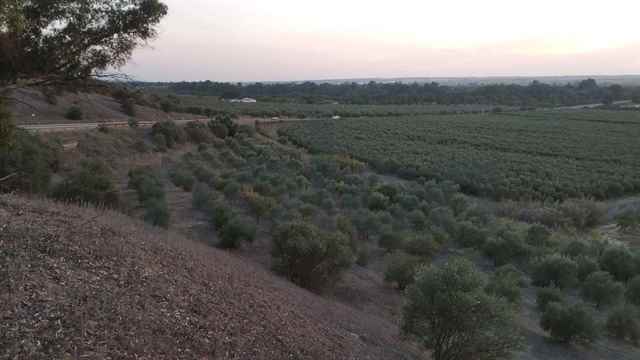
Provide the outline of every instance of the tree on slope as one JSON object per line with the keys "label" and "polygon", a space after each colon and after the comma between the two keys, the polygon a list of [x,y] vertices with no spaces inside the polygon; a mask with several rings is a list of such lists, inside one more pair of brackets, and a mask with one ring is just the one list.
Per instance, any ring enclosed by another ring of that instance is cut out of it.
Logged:
{"label": "tree on slope", "polygon": [[157,0],[7,0],[7,4],[2,6],[0,12],[0,87],[20,83],[28,85],[86,79],[108,69],[124,65],[136,47],[156,36],[155,27],[167,13],[167,6]]}
{"label": "tree on slope", "polygon": [[439,267],[431,266],[423,268],[416,276],[415,283],[407,291],[407,303],[403,310],[403,332],[417,337],[432,353],[435,360],[451,360],[474,359],[484,360],[509,358],[515,350],[522,348],[523,341],[513,321],[513,309],[502,298],[485,293],[485,277],[466,259],[454,259]]}
{"label": "tree on slope", "polygon": [[13,160],[32,155],[23,151],[24,147],[13,145],[21,138],[15,129],[10,113],[6,110],[7,100],[12,101],[11,91],[19,88],[43,85],[63,85],[71,82],[103,77],[106,70],[124,65],[136,47],[155,37],[155,28],[167,12],[167,6],[158,0],[3,0],[0,6],[0,180],[10,176],[30,177],[31,170],[21,165],[23,161],[18,162],[18,166],[11,166]]}

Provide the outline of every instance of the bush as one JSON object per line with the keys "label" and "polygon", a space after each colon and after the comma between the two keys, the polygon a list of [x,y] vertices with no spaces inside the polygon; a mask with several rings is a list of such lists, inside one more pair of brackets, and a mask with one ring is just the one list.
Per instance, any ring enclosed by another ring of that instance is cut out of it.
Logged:
{"label": "bush", "polygon": [[637,306],[640,306],[640,275],[637,275],[628,282],[626,292],[626,297],[629,302]]}
{"label": "bush", "polygon": [[526,238],[526,242],[530,245],[536,247],[545,247],[550,245],[549,241],[551,236],[551,233],[545,226],[536,224],[529,227]]}
{"label": "bush", "polygon": [[563,248],[563,254],[572,258],[575,258],[579,256],[589,256],[591,252],[591,248],[587,242],[580,240],[572,240]]}
{"label": "bush", "polygon": [[372,192],[368,197],[367,201],[368,207],[371,211],[382,211],[386,209],[388,205],[389,201],[389,199],[384,195],[378,192]]}
{"label": "bush", "polygon": [[192,205],[194,209],[202,211],[209,211],[213,210],[215,198],[212,192],[206,184],[202,183],[198,183],[193,187],[192,194]]}
{"label": "bush", "polygon": [[229,207],[225,205],[220,204],[213,207],[212,222],[217,230],[220,230],[235,216],[233,210]]}
{"label": "bush", "polygon": [[486,255],[493,260],[496,266],[501,266],[510,262],[523,260],[529,256],[530,250],[522,238],[515,230],[507,228],[502,230],[493,238],[487,241],[483,247],[483,250]]}
{"label": "bush", "polygon": [[353,259],[353,254],[350,247],[349,240],[343,233],[325,233],[312,224],[304,222],[289,222],[278,227],[273,236],[273,246],[272,250],[273,266],[276,271],[285,276],[298,285],[306,288],[319,290],[335,282],[344,270],[351,266]]}
{"label": "bush", "polygon": [[230,220],[220,229],[219,233],[220,239],[219,246],[226,249],[239,247],[242,241],[253,242],[256,235],[256,225],[251,219],[244,217],[236,216]]}
{"label": "bush", "polygon": [[511,307],[502,299],[486,293],[484,277],[467,259],[452,259],[440,267],[433,266],[423,267],[415,277],[415,283],[407,289],[407,302],[403,309],[402,331],[406,334],[415,335],[432,353],[434,360],[494,359],[506,358],[523,346],[523,339],[514,320],[514,313]]}
{"label": "bush", "polygon": [[422,261],[419,257],[399,251],[388,256],[386,260],[386,269],[384,275],[385,282],[393,283],[398,289],[403,290],[408,286],[414,282],[414,277]]}
{"label": "bush", "polygon": [[602,224],[605,218],[606,211],[605,207],[592,200],[584,199],[586,200],[570,200],[566,201],[559,206],[559,209],[566,220],[574,227],[579,230],[586,230]]}
{"label": "bush", "polygon": [[380,237],[378,241],[378,245],[389,253],[401,249],[404,245],[404,238],[400,233],[392,231],[385,231]]}
{"label": "bush", "polygon": [[420,234],[413,234],[405,238],[403,248],[407,253],[423,257],[429,257],[433,256],[438,252],[440,248],[440,244],[435,240],[431,234],[427,233]]}
{"label": "bush", "polygon": [[522,297],[521,286],[524,286],[524,280],[522,274],[512,265],[506,265],[497,269],[490,279],[486,289],[487,292],[496,296],[501,297],[514,304],[520,304]]}
{"label": "bush", "polygon": [[133,118],[129,118],[128,121],[128,126],[133,129],[138,128],[139,126],[139,121],[137,119]]}
{"label": "bush", "polygon": [[59,147],[55,146],[42,140],[39,136],[31,134],[26,131],[22,130],[11,131],[12,123],[2,123],[3,128],[0,131],[7,132],[1,136],[8,136],[4,143],[0,145],[0,178],[13,174],[17,174],[6,181],[0,183],[0,190],[4,189],[9,190],[18,190],[33,193],[43,193],[47,192],[52,175],[58,165]]}
{"label": "bush", "polygon": [[457,241],[462,247],[482,248],[487,240],[487,236],[486,232],[469,221],[463,221],[458,224]]}
{"label": "bush", "polygon": [[213,120],[210,120],[207,125],[210,131],[217,137],[221,139],[225,139],[229,134],[227,127],[223,124],[217,121]]}
{"label": "bush", "polygon": [[553,302],[546,306],[546,309],[541,317],[540,324],[545,331],[549,332],[551,337],[555,340],[565,343],[573,342],[578,343],[589,343],[594,341],[598,336],[598,325],[591,311],[584,304],[569,304]]}
{"label": "bush", "polygon": [[69,120],[78,121],[83,119],[83,114],[82,110],[78,107],[77,106],[73,106],[69,108],[68,108],[65,114],[65,118]]}
{"label": "bush", "polygon": [[183,166],[176,166],[170,170],[169,175],[171,180],[174,185],[183,189],[184,191],[189,192],[193,189],[193,186],[195,182],[195,178],[191,172],[187,168]]}
{"label": "bush", "polygon": [[616,280],[625,282],[632,278],[636,273],[636,265],[634,257],[630,250],[626,247],[622,246],[609,246],[603,253],[600,259],[600,267],[614,276]]}
{"label": "bush", "polygon": [[611,311],[606,322],[606,329],[611,336],[623,341],[628,341],[636,345],[640,344],[640,315],[637,309],[632,306],[626,305],[624,306],[620,306]]}
{"label": "bush", "polygon": [[121,107],[123,113],[131,117],[137,116],[136,115],[136,109],[135,104],[132,98],[130,97],[124,97],[119,100]]}
{"label": "bush", "polygon": [[617,303],[622,299],[624,292],[624,286],[620,283],[615,281],[609,272],[597,271],[587,277],[582,286],[582,294],[584,298],[594,303],[598,307],[605,305],[611,305]]}
{"label": "bush", "polygon": [[564,302],[564,295],[560,289],[553,287],[545,287],[537,289],[536,298],[536,303],[537,307],[541,312],[545,312],[547,307],[551,303],[560,303]]}
{"label": "bush", "polygon": [[85,160],[80,163],[79,167],[72,172],[66,179],[56,186],[52,193],[53,198],[60,200],[75,202],[89,202],[115,208],[118,204],[118,193],[112,181],[112,175],[110,170],[105,164],[95,160],[91,161]]}
{"label": "bush", "polygon": [[456,237],[457,225],[454,214],[450,208],[446,207],[437,207],[429,212],[428,219],[431,224],[447,232],[451,237]]}
{"label": "bush", "polygon": [[194,143],[198,144],[209,143],[213,140],[211,132],[205,124],[197,121],[192,121],[185,124],[184,130],[189,140]]}
{"label": "bush", "polygon": [[128,175],[129,179],[128,188],[137,190],[136,191],[140,202],[143,203],[148,200],[154,198],[164,198],[165,195],[163,186],[155,172],[150,168],[141,167],[139,168],[130,170]]}
{"label": "bush", "polygon": [[582,282],[590,275],[595,272],[599,270],[599,266],[597,261],[589,257],[585,256],[580,256],[575,259],[578,267],[578,280]]}
{"label": "bush", "polygon": [[186,136],[182,128],[178,127],[174,121],[166,121],[159,122],[153,125],[151,134],[155,142],[156,139],[164,138],[164,142],[167,148],[172,148],[176,146],[176,144],[180,144],[186,142]]}
{"label": "bush", "polygon": [[151,225],[158,226],[165,228],[168,228],[170,217],[168,206],[166,200],[163,196],[162,198],[152,198],[147,200],[143,203],[144,209],[145,207],[144,221],[151,224]]}
{"label": "bush", "polygon": [[533,284],[537,286],[556,286],[560,288],[565,288],[573,286],[577,283],[578,266],[575,261],[567,257],[557,254],[552,254],[539,259],[534,266],[532,273]]}

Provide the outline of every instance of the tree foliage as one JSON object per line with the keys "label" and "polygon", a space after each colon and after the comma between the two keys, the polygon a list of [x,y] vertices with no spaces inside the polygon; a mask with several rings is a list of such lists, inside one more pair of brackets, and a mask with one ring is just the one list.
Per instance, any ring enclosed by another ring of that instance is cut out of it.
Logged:
{"label": "tree foliage", "polygon": [[153,38],[156,34],[155,27],[167,13],[167,6],[157,0],[9,0],[7,6],[3,5],[0,13],[0,83],[11,84],[21,79],[29,79],[65,81],[87,78],[111,67],[120,67],[129,59],[134,48]]}
{"label": "tree foliage", "polygon": [[488,294],[484,291],[485,283],[484,276],[466,259],[453,259],[439,267],[433,266],[425,267],[417,274],[415,284],[409,287],[407,294],[407,303],[403,310],[403,331],[417,337],[427,348],[431,349],[434,360],[491,359],[505,359],[522,346],[522,339],[513,320],[512,308],[503,299]]}
{"label": "tree foliage", "polygon": [[295,283],[303,287],[319,290],[335,281],[345,269],[353,263],[353,254],[350,247],[349,239],[343,234],[338,232],[334,233],[324,232],[311,223],[301,222],[291,222],[282,225],[278,228],[273,236],[273,244],[272,253],[274,269],[286,276]]}
{"label": "tree foliage", "polygon": [[592,313],[587,306],[580,304],[570,304],[553,302],[547,305],[540,321],[541,326],[544,330],[549,332],[551,337],[560,342],[567,343],[571,342],[582,343],[587,343],[592,342],[599,336],[599,327]]}

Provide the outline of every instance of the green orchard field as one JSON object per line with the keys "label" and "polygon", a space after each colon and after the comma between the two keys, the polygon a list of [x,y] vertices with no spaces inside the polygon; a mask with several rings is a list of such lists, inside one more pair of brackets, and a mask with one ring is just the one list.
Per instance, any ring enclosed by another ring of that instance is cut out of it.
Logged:
{"label": "green orchard field", "polygon": [[280,134],[313,151],[350,154],[375,166],[384,171],[406,177],[421,177],[451,180],[459,184],[465,193],[499,199],[560,199],[580,197],[611,198],[640,192],[640,112],[625,111],[579,110],[575,111],[549,111],[495,114],[433,115],[388,118],[384,117],[337,120],[324,120],[290,123],[280,128]]}
{"label": "green orchard field", "polygon": [[359,117],[368,116],[372,117],[385,116],[403,116],[448,113],[466,113],[491,111],[495,106],[470,104],[450,105],[427,104],[409,105],[362,105],[329,103],[323,104],[312,104],[285,102],[269,102],[259,101],[255,103],[234,103],[223,101],[216,97],[208,96],[183,95],[176,97],[180,103],[176,105],[189,112],[211,110],[215,112],[223,112],[232,114],[259,117],[319,118],[326,118],[334,116],[349,117]]}

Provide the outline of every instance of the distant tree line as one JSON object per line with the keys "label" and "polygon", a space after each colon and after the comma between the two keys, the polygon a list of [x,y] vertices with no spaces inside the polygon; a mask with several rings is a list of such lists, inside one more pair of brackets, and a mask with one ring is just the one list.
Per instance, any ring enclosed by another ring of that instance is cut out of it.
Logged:
{"label": "distant tree line", "polygon": [[308,103],[337,102],[353,104],[488,104],[531,107],[573,105],[597,103],[608,103],[618,100],[631,98],[638,94],[637,89],[625,88],[619,85],[601,86],[592,78],[580,82],[563,85],[553,85],[535,81],[527,85],[504,84],[451,86],[441,85],[437,83],[395,83],[371,82],[364,84],[351,82],[338,84],[309,82],[297,83],[224,83],[207,81],[197,82],[157,83],[138,83],[137,86],[163,86],[179,95],[205,95],[226,98],[252,97],[270,101],[292,101]]}

